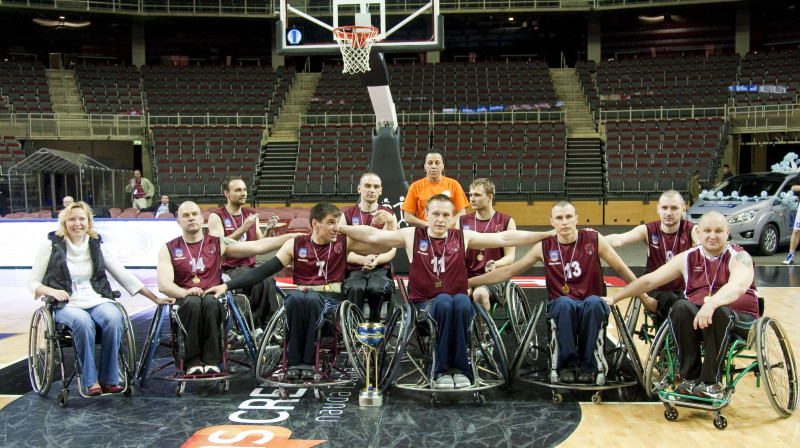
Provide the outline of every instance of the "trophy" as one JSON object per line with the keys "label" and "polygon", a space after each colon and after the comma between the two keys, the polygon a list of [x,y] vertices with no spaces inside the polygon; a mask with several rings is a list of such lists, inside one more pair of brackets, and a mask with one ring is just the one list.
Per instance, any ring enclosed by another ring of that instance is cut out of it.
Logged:
{"label": "trophy", "polygon": [[[357,331],[357,339],[364,345],[365,357],[366,387],[360,391],[359,398],[359,402],[360,406],[382,406],[382,395],[378,388],[378,359],[376,349],[383,343],[385,332],[385,325],[378,323],[365,322],[358,325]],[[374,358],[374,378],[373,380],[370,373],[371,367],[371,358]]]}

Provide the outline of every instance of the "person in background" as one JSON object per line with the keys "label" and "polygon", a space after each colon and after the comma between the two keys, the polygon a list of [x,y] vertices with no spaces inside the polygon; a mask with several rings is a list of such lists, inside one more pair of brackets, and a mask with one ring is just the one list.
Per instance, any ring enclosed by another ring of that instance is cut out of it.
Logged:
{"label": "person in background", "polygon": [[155,217],[158,218],[160,214],[171,213],[174,217],[176,214],[178,209],[178,205],[173,203],[169,202],[169,195],[161,195],[161,202],[157,205],[153,205],[149,207],[141,209],[136,211],[136,215],[138,216],[140,212],[144,212],[148,211],[153,212]]}
{"label": "person in background", "polygon": [[151,206],[152,198],[155,193],[155,189],[151,181],[142,177],[141,170],[137,169],[133,172],[133,177],[125,188],[126,192],[131,193],[133,208],[140,210]]}
{"label": "person in background", "polygon": [[443,175],[445,162],[443,155],[438,151],[432,150],[427,153],[424,166],[426,177],[416,181],[410,186],[402,206],[404,221],[413,227],[427,228],[426,209],[427,200],[437,194],[443,194],[451,198],[455,205],[455,213],[453,217],[453,222],[448,225],[452,228],[456,226],[460,216],[464,215],[466,208],[469,204],[462,187],[456,180]]}

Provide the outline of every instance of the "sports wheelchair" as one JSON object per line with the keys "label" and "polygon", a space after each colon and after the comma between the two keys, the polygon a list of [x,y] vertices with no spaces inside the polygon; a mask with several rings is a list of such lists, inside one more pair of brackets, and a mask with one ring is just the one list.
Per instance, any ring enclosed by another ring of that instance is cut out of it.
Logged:
{"label": "sports wheelchair", "polygon": [[[229,379],[244,372],[255,364],[256,356],[252,318],[249,302],[245,296],[228,292],[225,296],[219,298],[226,312],[220,323],[220,339],[222,358],[220,373],[186,374],[184,343],[185,331],[178,314],[179,305],[159,305],[153,315],[140,359],[136,377],[143,387],[151,375],[154,379],[176,381],[175,393],[179,396],[184,393],[187,382],[218,382],[219,392],[226,392],[229,388]],[[158,347],[166,347],[171,350],[172,358],[151,369]],[[170,330],[170,341],[162,342],[162,329],[166,316],[169,316]],[[174,365],[169,374],[154,375]],[[233,364],[245,367],[245,369],[234,368]],[[239,349],[233,349],[238,345]]]}
{"label": "sports wheelchair", "polygon": [[[651,346],[645,366],[644,385],[648,394],[658,396],[665,406],[664,416],[669,421],[676,421],[678,417],[678,406],[712,411],[716,428],[723,431],[727,426],[727,419],[721,415],[721,410],[729,404],[737,384],[748,372],[753,371],[756,376],[756,384],[759,388],[763,380],[767,397],[775,411],[782,417],[788,417],[798,408],[798,377],[792,349],[787,336],[780,324],[770,317],[762,316],[751,325],[746,340],[739,334],[732,332],[732,339],[726,350],[723,380],[725,390],[721,399],[705,398],[679,394],[673,391],[678,375],[677,348],[669,326],[669,322],[664,322],[658,331]],[[763,311],[763,302],[759,298],[760,306]]]}
{"label": "sports wheelchair", "polygon": [[[316,353],[313,379],[303,380],[290,380],[285,378],[288,371],[287,358],[288,339],[286,319],[286,309],[283,303],[288,296],[278,287],[279,310],[271,317],[258,350],[255,373],[257,381],[262,385],[278,387],[280,397],[285,398],[289,397],[288,389],[305,388],[313,388],[316,399],[325,400],[324,387],[348,383],[357,378],[365,378],[366,356],[363,346],[356,340],[355,332],[359,324],[366,322],[361,310],[351,302],[343,300],[337,304],[333,315],[326,313],[321,323],[316,330]],[[348,362],[355,371],[348,369]]]}
{"label": "sports wheelchair", "polygon": [[[73,346],[71,331],[68,326],[54,322],[54,312],[59,303],[53,297],[45,297],[45,305],[36,310],[32,317],[29,330],[28,367],[30,381],[33,391],[43,397],[47,395],[55,379],[56,368],[60,370],[62,387],[58,394],[57,401],[61,407],[66,407],[69,396],[69,386],[73,379],[77,378],[79,394],[84,397],[88,397],[84,392],[77,356],[74,356],[74,368],[70,374],[66,375],[64,348]],[[129,317],[124,307],[115,301],[125,320],[118,353],[119,376],[124,380],[124,387],[121,392],[126,396],[131,396],[134,392],[134,380],[136,352],[133,331]],[[101,329],[96,325],[95,345],[101,342]],[[121,295],[114,290],[114,299]]]}
{"label": "sports wheelchair", "polygon": [[509,281],[505,283],[503,295],[495,303],[494,301],[488,314],[496,323],[499,326],[498,331],[501,335],[504,332],[511,334],[518,345],[522,338],[529,322],[532,317],[532,311],[525,293],[522,287],[512,281]]}
{"label": "sports wheelchair", "polygon": [[429,393],[431,404],[435,405],[439,403],[438,393],[472,393],[477,405],[485,404],[484,390],[509,385],[508,365],[505,348],[493,320],[478,303],[472,302],[476,315],[471,324],[469,336],[469,356],[473,377],[473,383],[470,387],[455,389],[435,389],[434,382],[435,349],[437,342],[435,324],[426,312],[419,311],[410,299],[404,279],[400,278],[396,281],[400,294],[400,303],[395,304],[394,312],[387,322],[384,344],[378,354],[379,364],[379,388],[386,393],[393,388]]}
{"label": "sports wheelchair", "polygon": [[559,383],[556,362],[558,354],[557,330],[555,323],[546,311],[547,300],[541,300],[534,305],[532,315],[514,357],[510,372],[512,378],[518,376],[520,380],[552,389],[552,398],[555,403],[563,402],[562,391],[572,390],[595,391],[590,400],[596,404],[602,402],[602,391],[639,385],[642,381],[642,364],[629,330],[618,307],[614,306],[610,307],[617,333],[616,338],[611,339],[608,334],[608,322],[604,322],[598,334],[595,350],[598,370],[594,383]]}

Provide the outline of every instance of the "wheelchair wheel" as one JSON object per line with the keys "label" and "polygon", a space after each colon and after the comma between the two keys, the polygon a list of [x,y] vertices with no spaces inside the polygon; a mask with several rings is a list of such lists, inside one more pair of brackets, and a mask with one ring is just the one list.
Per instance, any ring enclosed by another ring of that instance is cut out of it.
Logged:
{"label": "wheelchair wheel", "polygon": [[384,391],[390,387],[396,376],[405,352],[405,348],[412,324],[412,317],[410,305],[404,304],[401,306],[396,306],[394,311],[387,323],[385,336],[383,344],[378,355],[379,359],[378,365],[380,370],[378,386],[381,391]]}
{"label": "wheelchair wheel", "polygon": [[55,324],[51,313],[45,306],[35,311],[31,320],[29,332],[28,368],[32,390],[42,396],[46,396],[53,382],[55,371],[55,352],[56,348],[55,337]]}
{"label": "wheelchair wheel", "polygon": [[125,379],[126,389],[132,388],[136,372],[136,352],[134,334],[130,320],[126,310],[121,304],[116,303],[123,316],[125,324],[121,338],[118,353],[118,367],[120,377]]}
{"label": "wheelchair wheel", "polygon": [[538,336],[536,330],[544,311],[545,303],[541,301],[533,310],[531,319],[528,320],[527,326],[520,340],[512,362],[510,373],[510,377],[516,377],[524,364],[532,364],[537,361],[540,349],[538,342]]}
{"label": "wheelchair wheel", "polygon": [[286,341],[286,312],[283,306],[272,317],[268,324],[262,340],[257,358],[256,368],[255,372],[257,381],[266,380],[279,374],[282,366],[284,341]]}
{"label": "wheelchair wheel", "polygon": [[349,301],[342,301],[339,306],[337,325],[341,335],[351,364],[355,369],[359,377],[362,381],[366,381],[366,363],[367,349],[362,343],[358,341],[355,333],[359,324],[366,322],[366,321],[360,308]]}
{"label": "wheelchair wheel", "polygon": [[146,381],[149,370],[150,364],[156,351],[164,315],[165,305],[158,305],[152,318],[139,360],[135,375],[138,380],[140,385],[144,385]]}
{"label": "wheelchair wheel", "polygon": [[511,325],[515,340],[519,344],[523,337],[528,323],[532,317],[531,307],[523,290],[518,284],[509,281],[507,284],[505,294],[506,305],[508,308]]}
{"label": "wheelchair wheel", "polygon": [[492,383],[500,381],[506,385],[510,385],[507,358],[504,346],[493,320],[478,303],[472,302],[476,312],[471,333],[471,345],[475,362],[473,367],[475,374],[476,385],[479,380],[483,383]]}
{"label": "wheelchair wheel", "polygon": [[763,317],[756,322],[756,348],[759,371],[764,382],[768,398],[773,407],[778,414],[784,417],[791,415],[798,407],[798,381],[796,368],[792,350],[787,337],[784,331],[778,322],[768,317]]}
{"label": "wheelchair wheel", "polygon": [[664,322],[657,333],[654,339],[645,364],[643,386],[648,396],[656,395],[661,390],[673,383],[675,376],[674,372],[675,364],[676,348],[673,339],[669,333],[669,326],[668,322]]}

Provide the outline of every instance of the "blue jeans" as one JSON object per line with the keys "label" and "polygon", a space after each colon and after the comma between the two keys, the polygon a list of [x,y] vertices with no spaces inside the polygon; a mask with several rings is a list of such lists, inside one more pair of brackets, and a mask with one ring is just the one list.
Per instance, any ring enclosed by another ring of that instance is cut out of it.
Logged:
{"label": "blue jeans", "polygon": [[610,313],[610,308],[601,297],[592,295],[581,301],[564,296],[548,301],[548,311],[556,325],[559,350],[557,362],[557,369],[562,369],[568,367],[579,367],[584,372],[597,372],[597,367],[594,355],[597,337],[602,324],[608,317]]}
{"label": "blue jeans", "polygon": [[55,321],[66,325],[70,328],[81,374],[81,383],[85,386],[90,386],[98,381],[98,374],[94,359],[94,352],[96,325],[102,329],[100,362],[99,367],[99,382],[104,385],[117,385],[119,381],[118,362],[118,352],[124,324],[123,316],[116,304],[112,302],[106,302],[89,309],[83,309],[69,305],[55,311]]}
{"label": "blue jeans", "polygon": [[434,367],[434,375],[446,372],[450,367],[460,369],[463,374],[472,379],[472,370],[468,353],[470,323],[475,316],[475,312],[472,302],[466,294],[457,294],[453,296],[446,294],[439,294],[432,301],[415,302],[418,310],[423,311],[430,302],[428,313],[434,323],[437,335],[436,360]]}

